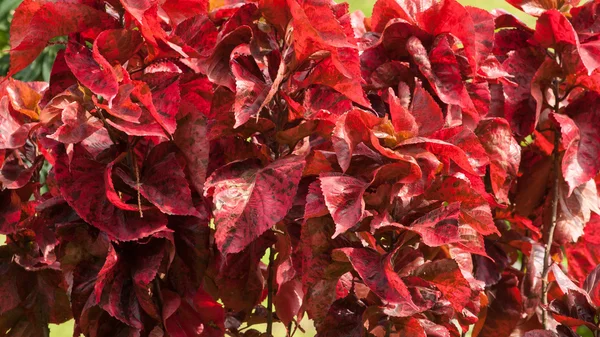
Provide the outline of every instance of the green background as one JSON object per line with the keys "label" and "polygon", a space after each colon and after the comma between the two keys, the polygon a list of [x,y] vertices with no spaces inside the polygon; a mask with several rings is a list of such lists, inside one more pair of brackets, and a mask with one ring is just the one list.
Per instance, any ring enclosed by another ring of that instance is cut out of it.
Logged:
{"label": "green background", "polygon": [[[8,32],[9,22],[13,9],[22,0],[0,0],[0,73],[6,73],[8,66],[8,56],[5,52],[9,49],[8,42]],[[20,73],[16,77],[22,80],[48,80],[52,61],[56,52],[56,48],[50,47],[29,67]],[[501,8],[514,14],[532,26],[535,22],[533,18],[517,10],[508,4],[503,0],[458,0],[465,5],[474,6],[489,10],[496,8]],[[71,337],[73,333],[73,320],[63,324],[50,326],[50,337]],[[376,0],[348,0],[351,10],[362,10],[368,16],[370,16],[372,6]],[[304,336],[309,337],[315,336],[316,332],[309,321],[300,324],[305,328],[306,333],[297,332],[295,336],[302,337]],[[282,337],[286,335],[284,327],[280,324],[274,325],[274,337]],[[0,242],[4,241],[0,236]],[[255,328],[259,329],[262,327],[258,326]]]}

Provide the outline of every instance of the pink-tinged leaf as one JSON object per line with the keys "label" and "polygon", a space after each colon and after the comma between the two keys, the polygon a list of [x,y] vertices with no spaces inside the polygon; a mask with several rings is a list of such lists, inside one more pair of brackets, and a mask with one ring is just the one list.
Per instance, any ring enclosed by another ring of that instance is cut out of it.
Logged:
{"label": "pink-tinged leaf", "polygon": [[434,284],[450,302],[452,306],[457,313],[462,313],[465,308],[473,298],[473,292],[468,282],[464,277],[456,261],[452,259],[447,259],[443,260],[437,260],[426,264],[418,268],[415,272],[416,275]]}
{"label": "pink-tinged leaf", "polygon": [[150,112],[158,123],[170,134],[174,133],[176,129],[176,116],[179,110],[181,99],[179,80],[178,79],[164,88],[157,91],[152,92],[152,101],[155,109],[148,108]]}
{"label": "pink-tinged leaf", "polygon": [[337,56],[337,64],[343,64],[344,68],[347,73],[342,73],[336,65],[336,59],[332,58],[328,58],[319,62],[315,68],[311,70],[310,74],[303,82],[304,87],[313,84],[320,84],[331,87],[353,101],[365,107],[371,106],[362,87],[364,81],[361,75],[359,55],[357,50],[353,48],[340,48],[336,50]]}
{"label": "pink-tinged leaf", "polygon": [[596,307],[600,307],[600,265],[595,268],[589,274],[586,278],[583,284],[583,289],[588,293],[590,298],[592,302]]}
{"label": "pink-tinged leaf", "polygon": [[210,146],[207,136],[207,128],[205,115],[195,109],[191,109],[187,117],[180,122],[174,136],[174,141],[187,161],[187,167],[192,183],[199,194],[203,193],[203,188],[206,178],[209,161]]}
{"label": "pink-tinged leaf", "polygon": [[529,48],[522,48],[510,54],[502,65],[503,70],[515,76],[511,80],[517,84],[516,86],[508,85],[504,85],[504,95],[505,101],[504,114],[519,139],[525,137],[533,132],[537,124],[539,116],[536,109],[536,103],[535,98],[531,96],[532,90],[532,81],[544,59],[542,55],[535,53]]}
{"label": "pink-tinged leaf", "polygon": [[439,39],[428,55],[427,51],[420,40],[415,37],[411,37],[408,41],[406,47],[411,55],[413,60],[418,66],[420,71],[430,83],[441,100],[445,103],[459,106],[465,110],[474,110],[473,103],[463,83],[457,59],[446,38]]}
{"label": "pink-tinged leaf", "polygon": [[[9,75],[15,74],[34,61],[52,38],[86,30],[92,27],[96,27],[101,29],[114,28],[118,22],[107,13],[79,3],[57,2],[45,2],[40,6],[33,5],[34,0],[27,0],[22,4],[23,10],[17,9],[15,14],[19,19],[11,23],[11,48],[10,55],[11,61]],[[20,32],[13,37],[12,31]]]}
{"label": "pink-tinged leaf", "polygon": [[359,179],[348,176],[336,175],[322,175],[319,178],[325,202],[326,205],[336,225],[336,230],[332,238],[334,238],[350,229],[358,224],[362,218],[365,206],[363,195],[369,184]]}
{"label": "pink-tinged leaf", "polygon": [[81,84],[89,88],[94,93],[101,96],[109,102],[116,96],[119,88],[118,81],[112,66],[101,56],[93,55],[92,51],[78,42],[70,41],[65,52],[65,59],[69,68]]}
{"label": "pink-tinged leaf", "polygon": [[278,290],[273,299],[273,303],[275,306],[277,315],[282,322],[287,326],[299,312],[303,302],[304,294],[302,288],[302,284],[299,280],[295,279],[281,285]]}
{"label": "pink-tinged leaf", "polygon": [[144,163],[144,167],[139,184],[121,170],[117,171],[121,179],[136,190],[162,212],[166,214],[175,215],[198,215],[197,211],[194,207],[192,200],[191,192],[183,171],[174,153],[170,153],[157,162],[148,162]]}
{"label": "pink-tinged leaf", "polygon": [[578,46],[579,42],[578,38],[571,24],[565,16],[554,8],[543,13],[538,19],[536,24],[536,28],[534,36],[535,40],[544,48],[559,48],[568,45]]}
{"label": "pink-tinged leaf", "polygon": [[[406,21],[411,24],[415,24],[413,15],[420,12],[430,5],[430,1],[425,2],[424,4],[411,1],[412,2],[389,0],[379,0],[375,2],[373,9],[373,14],[371,20],[372,29],[376,32],[382,32],[390,20],[399,18]],[[409,6],[415,6],[413,7],[407,7]]]}
{"label": "pink-tinged leaf", "polygon": [[57,147],[54,171],[62,196],[77,213],[80,217],[93,226],[107,233],[111,238],[124,241],[133,240],[149,236],[155,233],[166,230],[167,220],[166,216],[157,211],[150,211],[144,212],[144,217],[140,219],[139,212],[133,211],[126,211],[116,208],[108,199],[105,192],[104,165],[90,158],[83,148],[75,146],[71,161],[63,147]]}
{"label": "pink-tinged leaf", "polygon": [[[474,23],[468,11],[457,0],[446,0],[439,2],[428,0],[424,3],[421,1],[410,1],[414,3],[418,3],[425,8],[425,4],[431,6],[422,13],[417,13],[418,23],[420,27],[435,36],[450,34],[459,39],[463,43],[464,53],[472,70],[476,70],[476,45],[475,41],[479,36],[475,29]],[[418,4],[412,6],[419,6]]]}
{"label": "pink-tinged leaf", "polygon": [[306,200],[304,218],[306,219],[311,218],[315,218],[327,215],[329,212],[326,205],[322,190],[321,191],[320,181],[314,181],[309,185],[308,192],[306,196]]}
{"label": "pink-tinged leaf", "polygon": [[441,109],[430,94],[420,85],[416,85],[410,107],[411,114],[414,116],[415,120],[419,127],[419,136],[427,136],[441,129],[444,125],[444,117]]}
{"label": "pink-tinged leaf", "polygon": [[401,103],[400,99],[395,94],[392,88],[389,88],[388,90],[390,113],[392,121],[395,131],[400,133],[407,138],[419,134],[419,128],[414,117]]}
{"label": "pink-tinged leaf", "polygon": [[562,162],[562,170],[564,178],[569,186],[568,196],[575,188],[588,181],[597,175],[600,170],[600,163],[594,159],[600,156],[600,130],[597,126],[600,124],[600,118],[595,111],[596,107],[600,104],[600,95],[593,93],[588,93],[583,97],[570,104],[566,113],[573,121],[579,130],[579,139],[573,139],[566,151],[565,155]]}
{"label": "pink-tinged leaf", "polygon": [[517,141],[513,138],[511,129],[507,121],[501,118],[494,118],[481,121],[475,132],[479,138],[482,144],[490,158],[490,165],[489,169],[492,188],[497,199],[504,203],[508,203],[508,194],[513,181],[517,176],[521,159],[521,148]]}
{"label": "pink-tinged leaf", "polygon": [[[535,16],[539,16],[548,10],[555,9],[559,9],[558,0],[507,0],[508,3],[521,10],[528,14]],[[579,0],[568,0],[566,1],[560,1],[561,4],[569,4],[575,6],[579,3]]]}
{"label": "pink-tinged leaf", "polygon": [[559,196],[558,215],[554,238],[557,243],[564,244],[571,242],[575,242],[583,235],[585,226],[591,218],[591,213],[600,214],[596,185],[594,181],[590,180],[574,189],[570,195],[568,195],[569,189],[565,183],[559,184]]}
{"label": "pink-tinged leaf", "polygon": [[363,314],[367,308],[365,304],[361,302],[355,294],[351,293],[345,297],[337,300],[332,304],[322,325],[320,325],[317,337],[359,337],[364,336]]}
{"label": "pink-tinged leaf", "polygon": [[209,9],[210,5],[210,0],[180,0],[176,2],[166,2],[161,5],[161,9],[165,11],[169,17],[171,25],[176,26],[181,22],[185,20],[190,17],[206,14]]}
{"label": "pink-tinged leaf", "polygon": [[253,241],[283,218],[291,208],[305,164],[305,159],[297,156],[290,156],[276,161],[263,168],[259,166],[254,162],[234,162],[217,170],[207,179],[204,190],[205,195],[213,198],[216,230],[215,239],[220,251],[224,254],[240,252]]}
{"label": "pink-tinged leaf", "polygon": [[11,114],[8,104],[9,104],[7,96],[0,98],[0,150],[7,149],[15,149],[24,146],[29,136],[30,131],[37,123],[20,124]]}
{"label": "pink-tinged leaf", "polygon": [[[260,72],[256,73],[258,70],[250,53],[250,45],[243,45],[236,48],[232,54],[237,56],[231,58],[230,62],[232,72],[235,78],[236,88],[236,97],[234,107],[236,124],[235,122],[234,129],[246,123],[251,117],[255,117],[260,111],[259,110],[266,98],[269,90]],[[257,69],[247,69],[246,64],[250,67]],[[250,61],[244,60],[249,59]]]}
{"label": "pink-tinged leaf", "polygon": [[392,304],[397,306],[394,312],[396,317],[407,317],[419,312],[420,310],[413,301],[409,290],[401,278],[393,269],[392,261],[395,253],[382,255],[376,251],[366,248],[342,248],[341,250],[347,255],[351,263],[366,285],[378,296],[387,303]]}
{"label": "pink-tinged leaf", "polygon": [[460,202],[454,202],[446,206],[441,207],[430,212],[414,221],[407,229],[419,233],[423,239],[423,243],[431,247],[436,247],[458,242],[460,241],[459,229],[458,225],[460,210]]}
{"label": "pink-tinged leaf", "polygon": [[65,107],[62,113],[61,117],[63,124],[59,126],[55,133],[47,137],[65,144],[72,144],[81,142],[98,130],[103,127],[102,122],[85,111],[82,105],[77,102],[73,102]]}
{"label": "pink-tinged leaf", "polygon": [[487,167],[490,163],[489,157],[479,139],[472,130],[463,126],[457,126],[443,129],[433,134],[432,137],[455,145],[463,151],[467,157],[470,165],[477,174],[477,176],[484,176]]}
{"label": "pink-tinged leaf", "polygon": [[339,278],[327,276],[326,268],[332,264],[332,259],[331,255],[333,247],[333,241],[331,237],[334,231],[335,226],[331,218],[326,216],[318,218],[308,218],[302,223],[300,245],[302,268],[302,279],[303,289],[305,296],[303,304],[310,318],[314,320],[317,327],[322,323],[331,305],[336,299],[336,285]]}

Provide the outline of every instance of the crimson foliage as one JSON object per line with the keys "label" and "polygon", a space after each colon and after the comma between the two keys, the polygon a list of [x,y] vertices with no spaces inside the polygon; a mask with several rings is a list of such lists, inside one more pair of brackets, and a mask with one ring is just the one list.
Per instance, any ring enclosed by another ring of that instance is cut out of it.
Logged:
{"label": "crimson foliage", "polygon": [[574,336],[577,326],[598,330],[600,299],[600,222],[597,187],[600,160],[600,0],[577,7],[579,1],[508,1],[538,19],[534,30],[507,13],[464,7],[454,0],[378,0],[370,19],[330,0],[227,1],[216,7],[205,0],[25,0],[16,10],[10,33],[10,76],[27,66],[49,43],[64,35],[65,47],[56,58],[49,83],[25,83],[6,77],[0,88],[0,234],[7,234],[6,244],[0,247],[0,336],[46,336],[49,324],[75,319],[75,336],[257,336],[254,324],[282,322],[293,335],[304,316],[314,320],[319,336],[461,336],[471,327],[473,336]]}

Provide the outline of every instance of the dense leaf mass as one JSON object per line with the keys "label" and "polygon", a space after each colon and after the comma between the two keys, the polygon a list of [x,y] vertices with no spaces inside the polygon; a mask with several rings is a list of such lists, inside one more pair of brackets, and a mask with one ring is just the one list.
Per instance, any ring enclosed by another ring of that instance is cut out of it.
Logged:
{"label": "dense leaf mass", "polygon": [[[331,0],[144,0],[24,0],[15,13],[10,32],[10,71],[0,84],[0,232],[7,240],[0,248],[0,337],[48,336],[48,325],[75,319],[75,336],[104,337],[259,336],[253,325],[282,322],[291,337],[305,316],[314,322],[318,336],[339,337],[435,336],[444,337],[474,336],[574,336],[578,326],[600,332],[600,208],[597,185],[600,172],[600,1],[549,0],[507,1],[538,19],[534,30],[507,13],[461,6],[456,0],[377,0],[371,19]],[[64,44],[52,68],[49,83],[18,81],[11,76],[29,65],[49,44]]]}

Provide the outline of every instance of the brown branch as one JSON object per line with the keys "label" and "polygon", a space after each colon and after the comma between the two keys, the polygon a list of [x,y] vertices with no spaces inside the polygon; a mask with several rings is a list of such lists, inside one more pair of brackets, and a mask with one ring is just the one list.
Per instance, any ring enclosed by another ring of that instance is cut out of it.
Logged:
{"label": "brown branch", "polygon": [[267,323],[266,332],[268,336],[272,336],[273,320],[273,290],[274,272],[273,270],[275,251],[271,246],[269,254],[268,274],[267,287],[268,292],[267,303]]}
{"label": "brown branch", "polygon": [[[549,288],[548,275],[552,261],[551,252],[557,220],[559,195],[560,173],[560,157],[559,150],[561,133],[558,129],[556,132],[555,130],[553,157],[553,182],[554,180],[553,190],[551,216],[550,226],[547,233],[548,235],[545,247],[544,259],[542,275],[542,292],[541,296],[542,314],[542,325],[545,330],[549,330],[548,313],[547,309],[548,303],[548,294]],[[553,92],[554,90],[555,103],[553,109],[555,113],[559,113],[560,106],[558,81],[554,81]]]}

